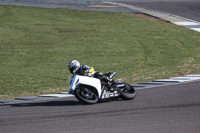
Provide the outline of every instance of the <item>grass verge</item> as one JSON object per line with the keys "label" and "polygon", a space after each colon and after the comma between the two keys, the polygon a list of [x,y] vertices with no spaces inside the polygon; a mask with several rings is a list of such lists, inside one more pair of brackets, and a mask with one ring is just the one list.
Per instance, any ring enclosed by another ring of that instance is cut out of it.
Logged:
{"label": "grass verge", "polygon": [[146,19],[124,13],[101,12],[91,11],[83,11],[64,9],[53,9],[17,6],[8,6],[0,5],[0,99],[24,96],[29,96],[47,93],[56,93],[67,90],[68,86],[66,79],[69,75],[67,68],[68,62],[73,59],[77,59],[82,63],[93,67],[98,71],[104,72],[113,71],[117,72],[116,78],[130,83],[135,83],[145,81],[149,81],[160,78],[164,78],[199,72],[200,68],[200,33],[168,23],[162,22],[156,20]]}

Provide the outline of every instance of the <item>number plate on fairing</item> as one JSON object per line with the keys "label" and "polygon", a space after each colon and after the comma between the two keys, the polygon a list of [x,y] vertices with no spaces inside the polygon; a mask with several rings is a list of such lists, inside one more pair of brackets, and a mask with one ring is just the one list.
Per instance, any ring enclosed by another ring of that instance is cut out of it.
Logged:
{"label": "number plate on fairing", "polygon": [[102,99],[106,99],[111,97],[115,97],[119,96],[119,95],[118,91],[111,92],[109,91],[103,90],[103,92],[101,98]]}

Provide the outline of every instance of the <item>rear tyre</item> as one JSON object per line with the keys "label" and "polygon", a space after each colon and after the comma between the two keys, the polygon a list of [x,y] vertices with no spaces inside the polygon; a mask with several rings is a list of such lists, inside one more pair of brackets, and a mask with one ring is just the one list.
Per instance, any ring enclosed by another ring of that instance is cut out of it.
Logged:
{"label": "rear tyre", "polygon": [[96,91],[90,87],[81,85],[80,87],[79,85],[79,87],[75,89],[74,93],[76,98],[81,102],[85,104],[94,104],[98,102],[99,100],[98,96]]}
{"label": "rear tyre", "polygon": [[131,100],[135,98],[136,96],[136,91],[135,90],[131,85],[127,84],[126,84],[125,88],[120,92],[121,96],[122,99],[127,100]]}

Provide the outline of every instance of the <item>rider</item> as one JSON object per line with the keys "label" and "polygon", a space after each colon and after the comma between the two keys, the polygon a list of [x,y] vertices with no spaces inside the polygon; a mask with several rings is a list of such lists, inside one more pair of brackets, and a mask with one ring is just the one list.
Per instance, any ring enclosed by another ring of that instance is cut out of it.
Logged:
{"label": "rider", "polygon": [[69,70],[71,74],[77,74],[87,76],[93,77],[93,76],[98,78],[100,77],[108,81],[108,82],[115,83],[116,81],[111,78],[114,77],[115,73],[116,72],[109,72],[104,75],[100,72],[95,72],[93,67],[90,67],[86,65],[81,65],[79,61],[75,60],[73,60],[69,62],[68,67]]}

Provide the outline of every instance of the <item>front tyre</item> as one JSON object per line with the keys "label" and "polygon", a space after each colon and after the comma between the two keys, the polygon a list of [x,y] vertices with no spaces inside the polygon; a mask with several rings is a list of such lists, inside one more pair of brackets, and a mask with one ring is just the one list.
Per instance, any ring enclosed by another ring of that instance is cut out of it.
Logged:
{"label": "front tyre", "polygon": [[121,91],[120,94],[121,94],[121,98],[125,100],[131,100],[135,98],[136,96],[136,91],[135,90],[131,85],[127,84],[126,85]]}
{"label": "front tyre", "polygon": [[75,89],[74,93],[76,98],[81,102],[85,104],[94,104],[98,102],[99,100],[98,96],[96,91],[90,87],[81,85],[80,87],[79,85],[79,87]]}

